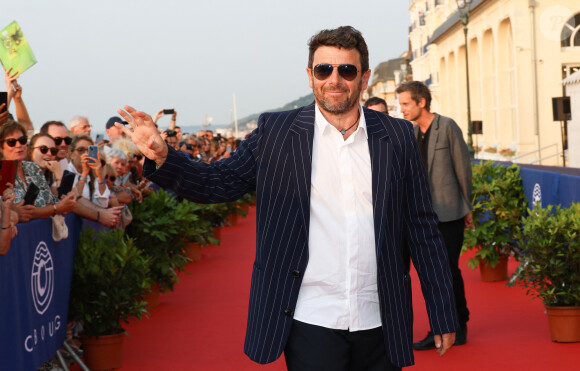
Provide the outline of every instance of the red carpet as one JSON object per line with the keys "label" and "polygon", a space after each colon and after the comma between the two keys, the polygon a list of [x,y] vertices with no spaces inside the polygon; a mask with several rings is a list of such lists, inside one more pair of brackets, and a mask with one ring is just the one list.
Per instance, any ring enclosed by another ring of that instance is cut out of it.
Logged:
{"label": "red carpet", "polygon": [[[253,363],[242,353],[248,304],[250,278],[255,246],[255,207],[238,225],[222,229],[222,246],[204,248],[202,261],[189,264],[187,274],[183,274],[175,292],[161,295],[161,305],[153,309],[150,317],[127,326],[130,337],[126,338],[124,353],[124,370],[286,370],[283,358],[274,363],[263,366]],[[480,281],[479,272],[466,268],[464,255],[462,263],[471,318],[467,344],[453,349],[440,359],[434,351],[415,352],[416,364],[411,370],[569,370],[580,369],[580,343],[560,344],[551,342],[547,320],[541,302],[533,300],[520,288],[506,288],[503,283],[484,283]],[[413,281],[415,316],[415,340],[421,339],[427,331],[428,324],[417,278],[413,271]],[[515,268],[515,262],[510,264],[510,274]]]}

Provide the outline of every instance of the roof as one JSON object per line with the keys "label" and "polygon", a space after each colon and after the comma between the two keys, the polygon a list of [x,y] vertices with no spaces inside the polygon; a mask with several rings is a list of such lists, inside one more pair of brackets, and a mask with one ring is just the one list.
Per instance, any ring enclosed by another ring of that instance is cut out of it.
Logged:
{"label": "roof", "polygon": [[[457,11],[450,15],[445,22],[442,23],[433,33],[430,37],[427,45],[435,41],[457,23],[460,22],[459,11],[458,9]],[[474,0],[470,6],[470,13],[475,8],[486,0]]]}
{"label": "roof", "polygon": [[401,64],[407,63],[406,58],[400,57],[401,58],[392,59],[385,62],[380,63],[375,69],[372,78],[372,85],[377,84],[375,83],[391,80],[395,80],[394,72],[401,69]]}
{"label": "roof", "polygon": [[578,70],[563,80],[562,83],[564,85],[569,85],[576,84],[580,82],[580,70]]}

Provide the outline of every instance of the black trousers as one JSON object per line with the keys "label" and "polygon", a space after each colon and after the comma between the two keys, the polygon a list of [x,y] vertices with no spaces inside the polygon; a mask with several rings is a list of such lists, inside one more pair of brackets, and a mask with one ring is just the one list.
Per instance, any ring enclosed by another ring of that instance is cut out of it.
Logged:
{"label": "black trousers", "polygon": [[394,365],[388,360],[381,326],[375,329],[353,332],[346,330],[336,330],[308,324],[294,320],[292,326],[288,341],[284,350],[286,364],[289,371],[381,371],[402,370]]}
{"label": "black trousers", "polygon": [[466,301],[464,283],[459,265],[459,257],[461,252],[464,236],[464,219],[462,218],[457,220],[446,222],[439,222],[438,226],[445,243],[452,275],[453,287],[459,321],[460,325],[464,328],[469,319],[469,312]]}

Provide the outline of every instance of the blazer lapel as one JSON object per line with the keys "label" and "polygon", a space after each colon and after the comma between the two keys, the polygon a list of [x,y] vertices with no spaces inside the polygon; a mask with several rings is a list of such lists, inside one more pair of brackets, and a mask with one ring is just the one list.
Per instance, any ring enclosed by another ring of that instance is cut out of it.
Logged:
{"label": "blazer lapel", "polygon": [[428,167],[427,174],[431,175],[432,166],[434,158],[434,154],[436,145],[438,139],[439,131],[439,114],[435,114],[431,127],[429,136],[428,151],[427,159]]}
{"label": "blazer lapel", "polygon": [[392,153],[393,149],[384,122],[380,119],[376,113],[365,108],[364,110],[368,133],[368,142],[371,162],[372,176],[373,209],[374,217],[375,245],[378,257],[382,250],[378,248],[383,245],[385,236],[384,229],[387,223],[388,210],[384,207],[390,187],[390,181],[392,166]]}
{"label": "blazer lapel", "polygon": [[299,211],[303,221],[305,230],[308,237],[310,210],[311,179],[312,165],[312,153],[314,129],[315,111],[315,106],[312,104],[305,107],[299,112],[290,126],[290,145],[292,153],[291,160],[293,163],[292,171],[300,207]]}

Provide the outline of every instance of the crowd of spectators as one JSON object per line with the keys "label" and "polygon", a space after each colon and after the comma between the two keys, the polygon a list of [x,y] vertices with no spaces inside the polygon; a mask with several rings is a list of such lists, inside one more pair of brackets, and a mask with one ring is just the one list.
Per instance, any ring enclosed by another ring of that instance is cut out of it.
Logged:
{"label": "crowd of spectators", "polygon": [[[115,126],[116,122],[127,124],[119,117],[112,117],[105,123],[106,135],[97,135],[95,141],[91,135],[92,126],[87,117],[76,115],[68,122],[68,126],[61,121],[51,120],[38,127],[34,127],[22,96],[22,87],[18,83],[18,74],[9,70],[4,72],[8,99],[6,104],[0,104],[0,155],[2,160],[12,160],[16,167],[16,175],[13,182],[0,187],[1,202],[0,209],[0,255],[6,254],[10,247],[10,241],[18,232],[17,224],[40,218],[53,217],[53,223],[64,223],[57,216],[73,212],[85,219],[100,224],[105,227],[124,228],[132,219],[128,206],[132,201],[141,202],[144,194],[149,193],[154,185],[142,178],[144,157],[130,140]],[[156,123],[162,116],[171,115],[171,121],[167,129],[160,131],[167,144],[176,150],[184,153],[190,160],[208,163],[229,157],[239,144],[239,140],[214,135],[212,130],[203,130],[196,133],[183,133],[180,127],[176,125],[177,113],[174,109],[168,110],[161,109],[154,117]],[[25,202],[26,194],[32,192],[31,188],[39,188],[33,202]],[[89,156],[89,148],[95,145],[99,148],[95,159]],[[72,188],[62,190],[71,182]]]}
{"label": "crowd of spectators", "polygon": [[[208,163],[229,157],[231,152],[235,150],[240,142],[232,137],[228,138],[222,137],[220,134],[214,135],[212,130],[201,130],[196,133],[182,133],[181,129],[176,123],[177,112],[170,109],[172,117],[168,129],[161,132],[161,135],[168,145],[177,151],[183,152],[190,160],[195,161]],[[153,119],[156,124],[160,118],[166,115],[163,109],[157,112]]]}
{"label": "crowd of spectators", "polygon": [[[111,117],[104,125],[106,135],[91,136],[92,126],[87,117],[76,115],[67,124],[57,120],[50,120],[39,126],[34,126],[23,99],[22,88],[18,82],[18,74],[9,70],[4,73],[8,102],[0,104],[0,156],[4,170],[12,168],[13,181],[5,181],[6,172],[0,175],[0,256],[9,253],[11,241],[18,233],[18,224],[36,219],[52,217],[53,237],[58,242],[55,230],[68,229],[62,215],[73,212],[94,226],[100,225],[104,228],[124,229],[133,220],[128,205],[132,202],[138,202],[156,186],[142,178],[144,157],[130,140],[116,127],[115,123],[127,124],[119,117]],[[184,153],[190,160],[207,163],[228,157],[240,142],[230,138],[223,138],[210,130],[184,134],[176,122],[177,113],[173,110],[160,110],[156,116],[155,121],[167,114],[172,115],[168,129],[160,131],[169,146]],[[67,327],[67,340],[71,340],[72,326],[70,322]],[[50,361],[40,369],[50,369]],[[97,147],[96,156],[89,153]]]}
{"label": "crowd of spectators", "polygon": [[[18,234],[18,224],[41,218],[53,217],[53,223],[63,223],[61,215],[73,212],[83,218],[108,227],[123,229],[132,219],[128,206],[132,202],[141,202],[143,195],[149,192],[154,185],[142,178],[143,156],[129,139],[125,138],[124,133],[115,126],[116,122],[127,124],[119,117],[111,117],[105,124],[106,137],[98,134],[95,141],[91,135],[92,127],[87,117],[78,115],[73,117],[67,125],[61,121],[51,120],[38,127],[33,125],[22,96],[23,89],[18,83],[18,74],[9,70],[4,72],[8,99],[6,104],[0,104],[0,155],[2,160],[11,160],[17,170],[13,181],[0,186],[1,197],[0,210],[0,254],[4,256],[9,251],[11,239]],[[210,130],[184,134],[176,123],[177,111],[173,110],[159,110],[155,117],[155,121],[166,115],[172,115],[168,129],[160,131],[169,146],[184,153],[190,160],[209,163],[229,156],[239,143],[232,138],[226,138],[216,135]],[[98,148],[96,158],[90,157],[89,150],[95,144]],[[31,202],[27,201],[34,189],[38,189]]]}

